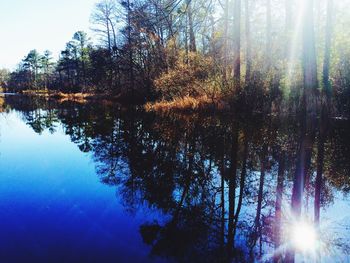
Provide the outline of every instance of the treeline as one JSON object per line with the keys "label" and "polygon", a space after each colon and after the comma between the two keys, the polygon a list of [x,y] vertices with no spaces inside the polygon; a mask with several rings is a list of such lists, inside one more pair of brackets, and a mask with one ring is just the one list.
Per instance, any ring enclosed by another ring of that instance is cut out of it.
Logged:
{"label": "treeline", "polygon": [[350,29],[346,26],[350,19],[349,12],[346,7],[350,4],[349,0],[336,1],[332,0],[306,1],[288,0],[226,0],[222,1],[214,0],[207,1],[201,0],[103,0],[96,4],[91,16],[91,25],[95,33],[95,41],[91,40],[84,32],[76,32],[57,62],[52,62],[50,52],[40,55],[34,50],[21,62],[19,68],[8,76],[6,86],[14,90],[47,88],[69,92],[95,92],[138,97],[144,100],[159,98],[165,100],[170,100],[188,97],[211,99],[213,102],[225,99],[231,102],[238,98],[243,98],[247,105],[256,105],[256,109],[278,109],[282,106],[289,110],[295,110],[302,106],[313,111],[323,100],[333,104],[338,113],[348,112],[350,108],[349,94],[350,68]]}

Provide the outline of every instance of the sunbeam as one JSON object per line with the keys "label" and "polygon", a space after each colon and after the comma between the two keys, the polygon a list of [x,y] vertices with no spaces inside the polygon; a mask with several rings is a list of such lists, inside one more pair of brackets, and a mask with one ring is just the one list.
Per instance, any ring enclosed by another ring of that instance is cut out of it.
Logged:
{"label": "sunbeam", "polygon": [[304,1],[302,0],[298,0],[297,2],[296,0],[297,9],[296,7],[297,12],[296,16],[295,25],[292,32],[286,32],[292,35],[289,47],[289,51],[287,65],[287,81],[288,85],[290,85],[293,78],[294,75],[295,77],[296,66],[298,63],[298,56],[300,48],[300,46],[299,41],[300,43],[302,25],[304,9]]}

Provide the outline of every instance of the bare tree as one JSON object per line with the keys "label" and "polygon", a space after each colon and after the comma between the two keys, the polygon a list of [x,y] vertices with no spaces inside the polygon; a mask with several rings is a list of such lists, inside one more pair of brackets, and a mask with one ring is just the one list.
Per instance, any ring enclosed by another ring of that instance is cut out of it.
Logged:
{"label": "bare tree", "polygon": [[116,38],[116,17],[117,11],[116,2],[112,0],[103,0],[96,4],[91,17],[91,22],[94,26],[93,30],[100,35],[101,35],[103,42],[107,43],[108,49],[111,51],[113,47],[117,47]]}

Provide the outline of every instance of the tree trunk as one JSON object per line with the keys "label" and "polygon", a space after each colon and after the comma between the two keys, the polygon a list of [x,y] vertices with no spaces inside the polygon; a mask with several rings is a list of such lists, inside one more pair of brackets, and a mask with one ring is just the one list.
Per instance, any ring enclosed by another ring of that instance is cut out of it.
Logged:
{"label": "tree trunk", "polygon": [[318,226],[320,219],[321,194],[323,183],[323,176],[324,162],[325,144],[326,138],[328,131],[328,125],[329,116],[327,111],[327,107],[325,106],[323,111],[322,112],[321,117],[319,123],[319,134],[318,138],[317,157],[317,170],[315,186],[315,195],[314,212],[315,222]]}
{"label": "tree trunk", "polygon": [[332,35],[333,29],[332,25],[333,19],[333,0],[328,0],[327,5],[327,20],[326,24],[325,41],[325,50],[323,68],[323,81],[325,94],[327,95],[327,98],[330,97],[331,93],[330,76],[329,78],[330,66],[331,46]]}
{"label": "tree trunk", "polygon": [[234,244],[234,238],[233,234],[234,230],[234,223],[235,201],[236,188],[237,166],[237,162],[238,140],[238,129],[236,121],[235,123],[234,121],[233,126],[232,144],[231,153],[231,167],[230,171],[229,188],[229,211],[228,234],[228,244],[227,242],[228,250],[228,258],[231,259],[232,255],[232,251]]}
{"label": "tree trunk", "polygon": [[189,27],[189,31],[190,43],[189,47],[191,52],[196,52],[196,42],[193,23],[193,18],[192,9],[191,0],[187,0],[187,11]]}
{"label": "tree trunk", "polygon": [[225,233],[225,182],[224,178],[225,170],[225,166],[224,153],[222,157],[221,172],[221,190],[220,188],[221,194],[221,248],[223,255],[224,253]]}
{"label": "tree trunk", "polygon": [[127,10],[128,8],[127,14],[128,32],[128,41],[129,69],[129,78],[131,91],[132,101],[134,98],[134,76],[133,53],[133,43],[131,33],[132,24],[131,23],[131,5],[130,0],[128,0],[127,3]]}
{"label": "tree trunk", "polygon": [[[305,115],[302,120],[301,135],[296,166],[295,173],[293,180],[292,201],[292,212],[294,220],[300,219],[301,215],[305,184],[306,177],[311,164],[312,150],[313,145],[314,141],[314,118],[310,119]],[[294,262],[295,252],[292,248],[287,254],[287,262]]]}
{"label": "tree trunk", "polygon": [[316,225],[318,225],[320,220],[320,215],[321,195],[323,171],[324,153],[324,135],[320,132],[318,144],[317,166],[317,172],[315,186],[315,194],[314,213],[315,221]]}
{"label": "tree trunk", "polygon": [[270,71],[271,61],[272,38],[272,27],[271,8],[271,0],[266,0],[266,49],[265,53],[266,59],[266,71]]}
{"label": "tree trunk", "polygon": [[241,0],[235,0],[234,3],[234,26],[233,24],[234,34],[233,36],[234,40],[234,61],[233,74],[235,85],[235,91],[238,92],[240,91],[240,87],[241,67],[241,56],[240,51],[241,53]]}
{"label": "tree trunk", "polygon": [[277,181],[276,195],[275,212],[275,221],[274,234],[275,250],[276,252],[274,256],[274,262],[279,262],[280,258],[280,254],[278,251],[281,245],[281,235],[282,211],[282,207],[283,193],[284,185],[285,163],[285,154],[282,149],[279,154],[279,157],[278,164],[279,162]]}
{"label": "tree trunk", "polygon": [[116,48],[117,46],[116,33],[115,28],[111,20],[109,20],[110,22],[111,27],[113,36],[113,48]]}
{"label": "tree trunk", "polygon": [[261,217],[263,201],[264,187],[266,170],[267,160],[267,156],[268,146],[265,142],[262,148],[262,152],[260,158],[260,173],[259,188],[258,192],[257,209],[255,218],[254,222],[254,226],[252,234],[252,241],[250,247],[250,251],[249,253],[252,258],[253,254],[254,248],[258,240],[260,239],[260,256],[262,253],[261,247],[262,243],[261,236],[262,232],[261,221]]}
{"label": "tree trunk", "polygon": [[255,225],[258,230],[260,227],[260,220],[262,207],[263,197],[264,185],[266,168],[267,158],[267,150],[268,148],[266,143],[264,143],[262,152],[261,161],[261,171],[259,187],[258,196],[257,212],[255,220]]}
{"label": "tree trunk", "polygon": [[224,64],[223,73],[224,81],[227,82],[227,78],[228,60],[228,34],[229,12],[228,13],[229,7],[229,1],[227,0],[225,1],[224,20],[224,59],[223,57]]}
{"label": "tree trunk", "polygon": [[110,19],[106,18],[107,21],[106,22],[107,33],[108,45],[108,50],[111,51],[111,40],[110,31],[109,20]]}
{"label": "tree trunk", "polygon": [[303,104],[303,110],[314,113],[316,110],[316,101],[315,103],[316,89],[318,88],[317,69],[316,53],[315,44],[314,25],[313,6],[313,0],[304,0],[303,25],[303,45],[303,77],[304,81]]}
{"label": "tree trunk", "polygon": [[238,221],[240,212],[242,207],[244,192],[245,184],[245,180],[247,172],[247,168],[248,150],[249,152],[248,145],[248,141],[247,134],[245,134],[244,140],[244,144],[243,157],[241,174],[240,183],[240,190],[238,203],[237,208],[235,215],[234,224],[234,231],[233,236],[235,237]]}
{"label": "tree trunk", "polygon": [[246,71],[245,80],[246,84],[249,83],[251,74],[252,59],[251,48],[251,42],[250,23],[250,15],[249,0],[245,0],[245,23],[246,43]]}

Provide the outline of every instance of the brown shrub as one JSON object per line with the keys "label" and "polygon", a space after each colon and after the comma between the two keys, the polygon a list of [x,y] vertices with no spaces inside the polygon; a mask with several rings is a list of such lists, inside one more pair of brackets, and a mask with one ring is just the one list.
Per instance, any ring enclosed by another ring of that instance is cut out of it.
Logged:
{"label": "brown shrub", "polygon": [[180,97],[174,99],[170,101],[166,100],[163,100],[159,102],[153,103],[147,103],[145,106],[146,111],[165,112],[171,112],[169,111],[178,112],[204,111],[217,110],[222,111],[229,110],[229,104],[222,100],[217,100],[213,101],[209,96],[204,95],[196,98],[188,96]]}
{"label": "brown shrub", "polygon": [[214,67],[212,59],[199,54],[191,52],[187,54],[183,51],[180,51],[173,67],[159,77],[154,82],[156,89],[164,100],[170,100],[179,97],[198,97],[204,95],[208,90],[208,83],[213,76],[213,69]]}

